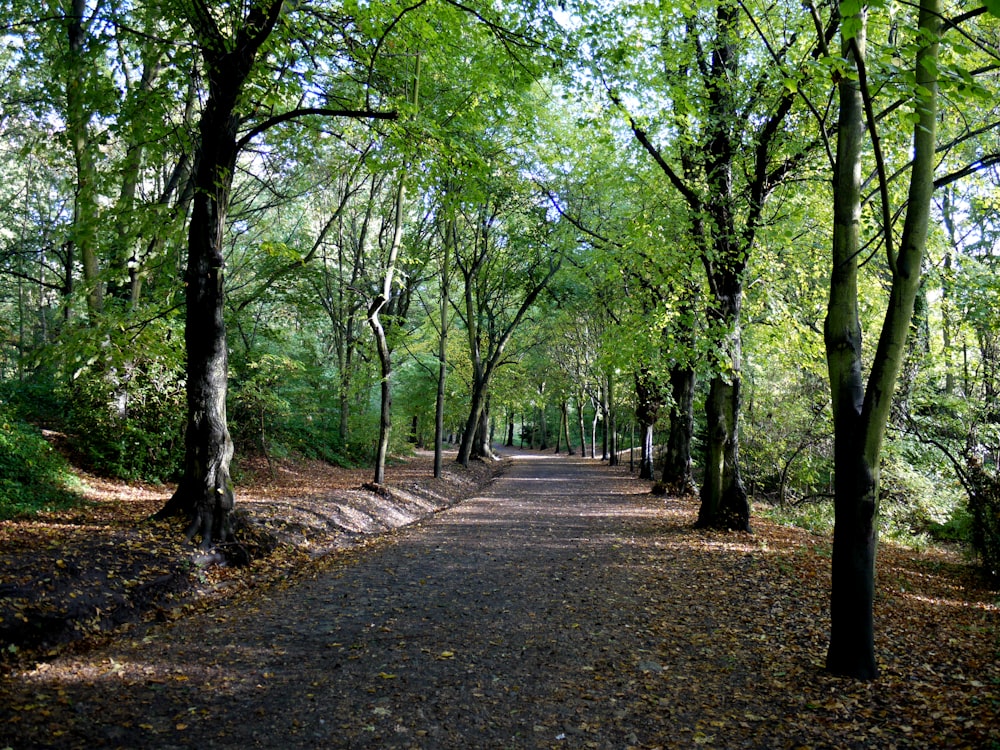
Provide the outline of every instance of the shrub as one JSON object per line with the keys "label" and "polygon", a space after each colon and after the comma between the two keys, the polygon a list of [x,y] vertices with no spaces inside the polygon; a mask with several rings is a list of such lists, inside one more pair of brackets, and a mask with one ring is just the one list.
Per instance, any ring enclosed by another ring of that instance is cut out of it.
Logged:
{"label": "shrub", "polygon": [[68,422],[66,429],[71,436],[71,446],[95,472],[129,480],[165,481],[177,477],[183,460],[183,432],[185,416],[183,384],[180,375],[159,361],[134,362],[126,374],[86,374],[76,379],[68,389]]}
{"label": "shrub", "polygon": [[971,517],[971,540],[972,546],[979,558],[985,572],[994,582],[1000,582],[1000,477],[988,473],[979,461],[971,460],[967,473],[968,506]]}
{"label": "shrub", "polygon": [[66,461],[49,444],[38,429],[17,419],[4,404],[0,409],[0,520],[13,518],[77,504],[81,499],[70,490],[74,481]]}

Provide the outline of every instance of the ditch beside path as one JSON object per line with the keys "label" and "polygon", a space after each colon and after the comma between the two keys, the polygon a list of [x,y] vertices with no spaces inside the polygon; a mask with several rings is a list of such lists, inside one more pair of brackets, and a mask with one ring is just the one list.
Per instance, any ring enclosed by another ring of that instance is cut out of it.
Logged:
{"label": "ditch beside path", "polygon": [[646,483],[579,457],[522,455],[481,495],[362,549],[331,558],[311,577],[111,642],[93,651],[44,664],[7,686],[6,724],[0,724],[0,747],[401,748],[569,748],[905,746],[924,727],[898,729],[898,710],[867,686],[845,698],[839,681],[823,676],[814,661],[822,656],[824,592],[803,579],[813,571],[793,571],[784,579],[770,565],[766,541],[751,535],[694,532],[694,502],[652,497]]}

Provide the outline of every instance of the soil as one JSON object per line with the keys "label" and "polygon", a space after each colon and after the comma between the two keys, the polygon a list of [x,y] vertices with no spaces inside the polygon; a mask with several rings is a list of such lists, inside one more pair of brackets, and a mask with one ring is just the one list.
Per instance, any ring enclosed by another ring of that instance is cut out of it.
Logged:
{"label": "soil", "polygon": [[492,480],[503,465],[475,462],[467,469],[456,463],[454,454],[446,452],[441,479],[433,479],[433,453],[422,451],[388,466],[384,486],[371,485],[371,469],[346,469],[318,461],[269,461],[259,457],[242,458],[239,467],[237,536],[241,550],[255,562],[247,568],[228,567],[220,554],[202,554],[183,541],[182,521],[153,522],[150,517],[165,504],[175,488],[169,485],[131,485],[81,473],[86,502],[80,507],[0,524],[0,669],[56,653],[59,648],[144,620],[171,620],[242,590],[286,578],[317,557],[368,542],[372,537],[414,522],[455,504]]}
{"label": "soil", "polygon": [[[1000,747],[1000,612],[996,592],[985,589],[962,559],[937,549],[918,552],[882,545],[876,625],[882,676],[870,684],[832,677],[821,669],[828,626],[829,539],[757,520],[754,534],[695,531],[696,501],[657,496],[625,470],[578,458],[518,453],[498,480],[460,478],[476,488],[470,498],[401,528],[337,550],[333,539],[313,541],[329,523],[314,520],[319,507],[279,489],[266,503],[302,512],[292,529],[310,547],[287,554],[291,567],[268,563],[281,572],[255,581],[245,572],[204,584],[215,593],[169,610],[168,622],[142,622],[53,655],[23,660],[0,681],[0,747],[411,748],[847,748]],[[63,545],[50,574],[69,566],[71,549]],[[327,493],[319,506],[343,505]],[[382,518],[375,505],[365,515]]]}

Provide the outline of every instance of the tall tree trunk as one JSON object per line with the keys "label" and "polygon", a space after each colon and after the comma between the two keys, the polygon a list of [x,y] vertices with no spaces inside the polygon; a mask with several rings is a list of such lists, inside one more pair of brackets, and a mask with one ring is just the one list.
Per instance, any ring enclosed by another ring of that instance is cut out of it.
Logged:
{"label": "tall tree trunk", "polygon": [[585,458],[587,454],[587,445],[584,421],[584,404],[585,402],[583,393],[579,393],[576,398],[576,404],[578,428],[580,439],[580,450],[581,456]]}
{"label": "tall tree trunk", "polygon": [[575,455],[575,453],[570,436],[569,423],[569,410],[568,401],[564,398],[561,405],[563,431],[567,452],[570,456]]}
{"label": "tall tree trunk", "polygon": [[495,457],[490,444],[490,401],[488,393],[484,399],[483,407],[476,428],[474,446],[472,457],[482,459],[491,459]]}
{"label": "tall tree trunk", "polygon": [[[736,227],[733,169],[737,148],[732,122],[737,110],[733,85],[739,66],[736,44],[739,37],[738,22],[741,12],[737,3],[725,0],[717,4],[715,45],[712,54],[709,97],[711,115],[706,171],[710,199],[706,208],[712,224],[711,253],[703,257],[711,293],[710,325],[719,337],[728,373],[716,373],[712,378],[706,403],[707,433],[705,477],[702,487],[698,526],[749,531],[749,503],[740,475],[738,463],[740,401],[742,276],[751,244],[750,236],[740,237]],[[757,180],[766,179],[758,167]]]}
{"label": "tall tree trunk", "polygon": [[237,95],[243,84],[236,71],[225,71],[221,65],[214,68],[209,97],[200,122],[200,132],[203,151],[195,177],[196,187],[189,230],[185,329],[188,421],[186,429],[184,473],[173,496],[160,514],[184,513],[192,518],[186,534],[189,539],[200,534],[202,549],[209,549],[214,542],[230,542],[233,538],[231,515],[235,500],[229,469],[234,447],[228,429],[226,410],[228,355],[224,314],[224,257],[223,242],[232,176],[236,161],[237,119],[234,112]]}
{"label": "tall tree trunk", "polygon": [[[940,0],[921,0],[919,17],[920,43],[915,62],[917,122],[914,127],[914,146],[907,205],[899,253],[893,258],[891,247],[892,227],[884,226],[892,276],[889,300],[866,387],[864,380],[857,286],[860,241],[862,144],[864,132],[864,102],[861,78],[847,74],[840,79],[840,118],[834,181],[834,222],[830,292],[825,337],[834,419],[835,443],[835,523],[832,562],[831,633],[825,666],[833,673],[865,680],[874,679],[878,673],[874,652],[873,600],[877,531],[879,462],[895,384],[901,367],[919,285],[933,189],[937,103],[937,42],[940,32]],[[859,11],[853,37],[843,34],[842,53],[856,73],[863,68],[865,52],[866,10]]]}
{"label": "tall tree trunk", "polygon": [[[405,196],[406,169],[400,172],[394,204],[394,226],[381,293],[368,309],[368,322],[375,336],[381,371],[381,400],[379,434],[375,459],[374,483],[380,484],[384,483],[386,461],[388,452],[391,429],[391,375],[392,371],[391,352],[380,314],[389,305],[393,295],[393,286],[397,261],[402,241],[403,229],[403,207]],[[412,106],[417,107],[420,81],[420,56],[417,54],[411,97]]]}
{"label": "tall tree trunk", "polygon": [[228,363],[224,305],[224,237],[233,177],[238,154],[237,139],[239,119],[237,104],[260,47],[272,30],[282,3],[276,0],[250,6],[245,25],[232,39],[224,38],[212,19],[209,9],[200,2],[193,3],[189,20],[204,57],[209,90],[199,125],[201,151],[194,177],[194,193],[188,237],[188,261],[185,282],[186,318],[185,325],[187,400],[184,472],[175,492],[157,516],[186,515],[190,521],[186,534],[189,540],[200,534],[202,549],[233,540],[232,512],[235,499],[229,468],[234,449],[227,423],[226,406]]}
{"label": "tall tree trunk", "polygon": [[73,205],[73,218],[69,242],[76,251],[81,263],[85,288],[88,314],[92,317],[100,313],[103,306],[103,292],[101,287],[97,252],[99,223],[97,175],[90,135],[90,124],[93,114],[85,96],[88,86],[87,77],[92,65],[86,58],[87,25],[86,16],[88,3],[84,0],[71,0],[71,6],[67,15],[68,55],[66,90],[66,131],[73,152],[76,174]]}
{"label": "tall tree trunk", "polygon": [[450,263],[451,246],[454,240],[455,223],[452,218],[446,224],[441,268],[440,309],[440,326],[438,346],[438,377],[435,410],[435,431],[433,476],[438,479],[442,476],[443,466],[444,413],[445,409],[447,371],[447,348]]}
{"label": "tall tree trunk", "polygon": [[543,450],[548,450],[548,436],[546,414],[546,409],[544,403],[538,407],[539,438],[540,437],[539,449]]}
{"label": "tall tree trunk", "polygon": [[693,406],[694,402],[695,374],[693,368],[685,365],[675,365],[670,373],[672,404],[666,450],[663,463],[662,482],[674,493],[683,495],[692,494],[695,490],[692,468],[691,449],[694,426]]}
{"label": "tall tree trunk", "polygon": [[654,445],[654,424],[640,422],[640,436],[642,440],[639,471],[639,479],[652,480],[654,476],[654,471],[653,467],[654,461],[653,457]]}
{"label": "tall tree trunk", "polygon": [[750,508],[748,498],[739,471],[739,420],[741,404],[741,380],[740,373],[741,351],[739,316],[742,299],[742,285],[737,281],[726,295],[716,291],[716,301],[726,303],[717,312],[718,324],[728,330],[724,344],[731,372],[727,375],[717,373],[712,376],[705,405],[707,431],[704,479],[701,490],[701,501],[697,526],[733,530],[749,531]]}
{"label": "tall tree trunk", "polygon": [[482,377],[477,377],[474,373],[471,396],[470,410],[460,439],[458,455],[456,461],[467,468],[470,460],[473,456],[475,436],[484,407],[485,395],[485,385],[482,381]]}
{"label": "tall tree trunk", "polygon": [[944,192],[942,203],[942,218],[948,237],[948,245],[945,250],[942,269],[940,294],[942,347],[942,355],[945,367],[945,395],[952,396],[955,391],[954,357],[953,348],[954,312],[953,289],[954,285],[953,270],[953,251],[959,247],[960,241],[955,226],[954,205],[955,199],[952,191],[949,187]]}
{"label": "tall tree trunk", "polygon": [[[602,412],[598,403],[594,403],[595,406],[591,429],[591,458],[596,460],[597,428],[600,421]],[[601,444],[604,446],[604,450],[601,461],[606,459],[606,444]]]}
{"label": "tall tree trunk", "polygon": [[654,477],[653,439],[654,435],[654,428],[662,403],[662,391],[657,383],[653,382],[653,377],[647,369],[643,369],[635,374],[636,396],[636,417],[640,425],[641,448],[639,472],[639,478],[650,480]]}
{"label": "tall tree trunk", "polygon": [[375,337],[381,372],[380,391],[381,403],[380,412],[379,435],[376,449],[374,479],[375,485],[384,483],[385,469],[392,423],[391,416],[391,376],[392,372],[391,353],[384,326],[379,313],[390,303],[397,259],[402,239],[403,207],[405,193],[404,178],[400,176],[394,203],[395,210],[394,227],[381,293],[372,303],[368,311],[368,322]]}

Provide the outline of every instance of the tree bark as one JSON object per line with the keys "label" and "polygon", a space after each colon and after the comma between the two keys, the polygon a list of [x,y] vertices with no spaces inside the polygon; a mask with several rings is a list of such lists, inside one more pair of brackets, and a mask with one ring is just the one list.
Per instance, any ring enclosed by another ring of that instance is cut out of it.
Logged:
{"label": "tree bark", "polygon": [[561,406],[563,431],[567,450],[567,454],[571,456],[575,455],[575,450],[573,447],[570,435],[569,422],[569,408],[567,399],[563,399]]}
{"label": "tree bark", "polygon": [[66,131],[72,148],[76,172],[70,240],[81,261],[88,313],[91,319],[103,310],[103,295],[97,251],[99,226],[97,175],[90,135],[90,122],[94,114],[86,99],[87,72],[92,66],[86,59],[87,22],[85,16],[88,8],[85,0],[71,0],[71,7],[67,17],[68,59],[66,89]]}
{"label": "tree bark", "polygon": [[706,405],[708,437],[706,446],[705,471],[697,527],[749,531],[749,501],[740,476],[738,461],[738,421],[740,405],[740,380],[736,374],[729,379],[716,374],[712,379]]}
{"label": "tree bark", "polygon": [[[825,338],[834,417],[835,509],[831,596],[831,633],[826,665],[830,672],[866,681],[879,675],[874,652],[873,606],[881,448],[910,327],[928,230],[935,158],[937,99],[936,64],[941,13],[939,0],[921,0],[919,17],[920,43],[915,60],[917,121],[913,137],[914,150],[905,218],[898,256],[891,256],[891,226],[884,226],[892,276],[888,305],[866,387],[864,379],[857,286],[861,209],[861,169],[864,116],[863,78],[844,75],[840,81],[840,119],[834,179],[834,223],[830,291]],[[856,73],[863,70],[865,55],[866,10],[861,9],[853,38],[843,34],[842,53]]]}
{"label": "tree bark", "polygon": [[447,349],[450,264],[451,251],[455,235],[455,223],[452,216],[446,223],[441,266],[440,311],[440,326],[438,346],[438,373],[435,409],[435,428],[433,476],[438,479],[442,476],[443,468],[444,413],[445,409],[447,371]]}
{"label": "tree bark", "polygon": [[224,314],[224,239],[231,188],[237,159],[238,101],[260,47],[272,30],[281,6],[280,0],[253,4],[243,28],[231,40],[223,37],[212,19],[211,11],[199,1],[193,4],[189,21],[200,44],[210,88],[199,125],[201,152],[194,178],[194,193],[188,237],[185,333],[188,419],[186,428],[184,471],[177,490],[157,516],[184,515],[190,520],[186,533],[188,540],[200,535],[202,549],[233,541],[232,513],[235,497],[229,469],[234,447],[228,430],[226,410],[228,355]]}
{"label": "tree bark", "polygon": [[637,403],[636,416],[640,426],[641,448],[639,472],[639,479],[653,480],[654,476],[654,466],[653,447],[654,427],[662,405],[662,392],[658,384],[654,383],[648,369],[636,373],[635,379]]}
{"label": "tree bark", "polygon": [[692,469],[691,448],[694,426],[693,406],[694,402],[695,376],[693,368],[685,365],[675,365],[670,372],[672,404],[668,437],[662,472],[662,481],[673,493],[686,495],[695,493],[695,486]]}
{"label": "tree bark", "polygon": [[368,322],[376,341],[376,347],[379,358],[381,378],[380,383],[380,414],[379,433],[375,458],[375,468],[373,480],[376,485],[384,483],[385,469],[392,423],[391,414],[392,393],[391,395],[392,354],[380,314],[391,300],[396,263],[402,239],[403,203],[405,194],[404,177],[400,176],[394,203],[395,212],[393,233],[381,292],[368,309]]}

